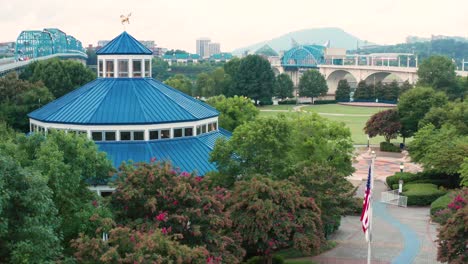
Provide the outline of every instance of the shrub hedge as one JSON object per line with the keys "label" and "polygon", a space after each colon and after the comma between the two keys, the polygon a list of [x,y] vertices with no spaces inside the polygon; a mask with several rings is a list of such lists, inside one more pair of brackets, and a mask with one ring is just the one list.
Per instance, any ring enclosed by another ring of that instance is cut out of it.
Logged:
{"label": "shrub hedge", "polygon": [[286,100],[282,101],[278,101],[278,104],[281,105],[285,105],[296,104],[297,102],[297,100]]}
{"label": "shrub hedge", "polygon": [[452,192],[448,192],[448,193],[440,197],[431,203],[431,206],[430,211],[431,215],[435,215],[437,212],[445,209],[448,208],[448,204],[452,201],[454,197],[454,193]]}
{"label": "shrub hedge", "polygon": [[434,201],[441,196],[443,196],[448,191],[444,190],[438,189],[435,184],[425,183],[420,183],[418,184],[410,184],[404,185],[402,195],[407,196],[408,200],[407,205],[412,206],[410,205],[423,206],[430,205]]}
{"label": "shrub hedge", "polygon": [[[263,257],[259,256],[255,256],[249,259],[244,263],[248,264],[261,264],[265,263],[265,261]],[[276,255],[273,255],[272,262],[274,264],[283,264],[285,263],[284,259],[280,256]]]}
{"label": "shrub hedge", "polygon": [[395,145],[391,143],[385,142],[381,142],[380,145],[380,149],[381,151],[392,152],[401,152],[401,151],[400,147]]}
{"label": "shrub hedge", "polygon": [[322,104],[336,104],[337,102],[337,100],[315,100],[314,103],[315,104],[319,105]]}
{"label": "shrub hedge", "polygon": [[[391,176],[387,177],[386,180],[387,185],[392,189],[398,188],[398,183],[401,178],[404,182],[404,185],[410,183],[430,183],[448,188],[455,188],[458,186],[456,177],[438,173],[433,171],[426,171],[422,172],[414,174],[415,173],[402,172],[404,173],[398,172]],[[396,183],[396,188],[395,186]]]}

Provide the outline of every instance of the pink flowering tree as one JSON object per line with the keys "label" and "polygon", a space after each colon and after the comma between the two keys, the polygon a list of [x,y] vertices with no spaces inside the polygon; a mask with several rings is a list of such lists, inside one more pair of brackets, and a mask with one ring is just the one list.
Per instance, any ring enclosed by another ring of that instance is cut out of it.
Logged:
{"label": "pink flowering tree", "polygon": [[244,245],[250,254],[263,256],[266,263],[271,263],[274,252],[284,248],[294,247],[305,253],[310,253],[318,250],[325,241],[323,233],[320,210],[312,198],[302,196],[302,188],[287,180],[275,181],[265,177],[258,177],[248,181],[242,181],[236,182],[230,204],[231,218],[234,223],[234,227],[242,236]]}
{"label": "pink flowering tree", "polygon": [[468,188],[465,188],[460,191],[448,205],[447,212],[449,215],[447,219],[440,228],[437,241],[438,245],[438,261],[456,264],[468,263],[467,239],[466,235],[468,231]]}
{"label": "pink flowering tree", "polygon": [[169,163],[157,162],[153,159],[151,163],[123,164],[120,168],[118,177],[115,183],[116,190],[113,194],[111,200],[111,207],[114,211],[117,224],[148,232],[157,231],[166,236],[176,240],[183,245],[191,247],[203,247],[207,249],[206,263],[240,263],[245,253],[241,246],[241,239],[239,234],[231,231],[232,223],[224,205],[230,197],[230,192],[222,188],[208,188],[209,184],[201,177],[185,172],[181,172],[173,168]]}

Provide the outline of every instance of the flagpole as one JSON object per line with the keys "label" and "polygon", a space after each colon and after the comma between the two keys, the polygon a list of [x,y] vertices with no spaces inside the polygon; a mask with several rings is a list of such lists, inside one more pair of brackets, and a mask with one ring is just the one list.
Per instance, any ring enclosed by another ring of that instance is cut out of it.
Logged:
{"label": "flagpole", "polygon": [[371,246],[372,238],[372,232],[373,212],[372,206],[374,187],[374,165],[376,156],[375,151],[371,151],[371,172],[370,179],[371,177],[370,183],[370,187],[369,208],[369,218],[368,239],[368,252],[367,263],[370,264],[371,262],[372,250]]}

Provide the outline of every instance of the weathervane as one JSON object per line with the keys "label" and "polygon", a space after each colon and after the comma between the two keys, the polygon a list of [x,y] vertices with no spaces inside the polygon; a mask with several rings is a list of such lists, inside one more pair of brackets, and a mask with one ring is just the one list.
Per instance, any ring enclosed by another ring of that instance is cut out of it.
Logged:
{"label": "weathervane", "polygon": [[130,12],[127,16],[123,15],[120,16],[122,25],[124,25],[124,31],[125,29],[125,23],[131,24],[130,23],[130,19],[129,21],[131,14]]}

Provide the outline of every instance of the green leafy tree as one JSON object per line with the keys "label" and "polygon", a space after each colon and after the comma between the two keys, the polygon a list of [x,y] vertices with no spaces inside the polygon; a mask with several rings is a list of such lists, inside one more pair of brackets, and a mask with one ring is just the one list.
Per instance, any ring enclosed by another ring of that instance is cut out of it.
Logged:
{"label": "green leafy tree", "polygon": [[79,62],[68,60],[51,59],[29,64],[22,75],[19,77],[24,80],[28,80],[32,82],[36,82],[41,81],[50,91],[56,98],[60,97],[77,88],[95,79],[96,75],[94,72]]}
{"label": "green leafy tree", "polygon": [[400,92],[400,88],[397,81],[395,80],[390,83],[384,84],[383,87],[384,90],[382,98],[379,98],[379,100],[396,101],[397,101]]}
{"label": "green leafy tree", "polygon": [[289,75],[284,73],[277,75],[276,79],[274,93],[275,96],[280,98],[283,99],[288,98],[292,98],[293,96],[293,91],[294,85]]}
{"label": "green leafy tree", "polygon": [[460,170],[459,170],[461,182],[460,183],[461,186],[468,187],[468,157],[466,157],[466,159],[465,157],[461,166],[460,165]]}
{"label": "green leafy tree", "polygon": [[413,140],[409,145],[409,152],[413,160],[422,164],[425,168],[429,168],[432,170],[454,176],[453,178],[457,178],[462,164],[465,157],[468,157],[468,135],[460,135],[454,127],[449,125],[445,125],[440,129],[436,129],[432,124],[428,124],[416,133]]}
{"label": "green leafy tree", "polygon": [[28,113],[33,111],[53,100],[53,96],[45,86],[41,82],[35,83],[31,83],[27,81],[18,80],[16,74],[12,73],[0,79],[0,119],[5,121],[14,128],[23,132],[29,131],[29,120],[27,116]]}
{"label": "green leafy tree", "polygon": [[410,84],[408,80],[407,80],[403,82],[400,87],[399,92],[399,96],[400,96],[405,92],[411,89],[412,87],[413,89],[413,85]]}
{"label": "green leafy tree", "polygon": [[86,65],[97,65],[97,58],[96,49],[94,48],[87,48],[86,51],[86,53],[88,57],[86,61]]}
{"label": "green leafy tree", "polygon": [[220,263],[239,263],[242,259],[244,252],[240,245],[240,238],[230,231],[232,224],[229,215],[226,211],[225,205],[230,195],[229,191],[221,188],[207,188],[208,183],[200,177],[184,172],[180,173],[172,168],[170,164],[154,162],[150,164],[136,164],[122,165],[116,183],[116,191],[112,196],[112,206],[116,216],[117,224],[144,230],[158,229],[163,233],[176,237],[181,244],[193,247],[206,247],[211,257],[221,258]]}
{"label": "green leafy tree", "polygon": [[418,123],[426,114],[432,107],[439,107],[445,105],[447,102],[447,98],[445,94],[441,92],[436,92],[433,88],[420,87],[416,87],[406,92],[401,96],[397,106],[400,117],[401,128],[400,133],[404,139],[413,136],[416,131],[418,131]]}
{"label": "green leafy tree", "polygon": [[225,93],[227,89],[230,84],[231,80],[229,75],[225,73],[225,71],[223,67],[217,67],[211,74],[211,76],[214,81],[214,90],[213,95],[220,95]]}
{"label": "green leafy tree", "polygon": [[462,102],[459,101],[455,102],[451,102],[441,107],[432,107],[426,114],[423,119],[419,121],[419,128],[423,127],[429,123],[434,125],[437,129],[441,128],[443,124],[449,124],[455,127],[459,134],[466,135],[468,134],[468,101],[464,101]]}
{"label": "green leafy tree", "polygon": [[193,96],[199,96],[210,97],[214,95],[215,91],[215,82],[211,76],[206,73],[202,73],[197,76],[197,78]]}
{"label": "green leafy tree", "polygon": [[456,85],[456,75],[455,71],[456,67],[450,58],[443,56],[432,56],[427,59],[422,61],[418,68],[417,75],[418,73],[418,83],[422,86],[430,86],[437,90],[445,90],[451,86]]}
{"label": "green leafy tree", "polygon": [[367,121],[364,130],[367,135],[372,138],[378,135],[384,136],[386,142],[389,143],[391,139],[396,139],[399,131],[401,127],[399,115],[397,109],[390,109],[388,110],[382,111],[375,114]]}
{"label": "green leafy tree", "polygon": [[374,88],[369,85],[367,85],[365,81],[360,81],[357,86],[357,87],[353,96],[353,99],[360,100],[366,100],[375,99],[374,92]]}
{"label": "green leafy tree", "polygon": [[169,69],[169,65],[167,62],[160,58],[155,57],[155,58],[152,59],[152,77],[160,81],[163,81],[167,79],[170,75],[168,71]]}
{"label": "green leafy tree", "polygon": [[324,228],[325,235],[328,236],[339,228],[341,220],[341,216],[344,216],[352,206],[355,189],[349,181],[344,177],[347,176],[338,172],[326,162],[322,162],[321,164],[316,164],[316,166],[308,166],[299,168],[289,180],[303,187],[303,196],[315,198],[315,202],[321,210],[321,217]]}
{"label": "green leafy tree", "polygon": [[231,218],[236,232],[239,232],[246,247],[251,249],[253,253],[263,256],[266,263],[272,263],[272,259],[273,253],[281,249],[293,247],[300,250],[305,253],[317,252],[325,242],[322,230],[322,223],[320,217],[320,210],[315,203],[313,198],[302,196],[302,188],[287,180],[276,181],[263,177],[256,177],[249,181],[241,181],[236,183],[230,203]]}
{"label": "green leafy tree", "polygon": [[255,107],[250,99],[245,97],[240,96],[236,96],[227,98],[223,95],[212,97],[205,102],[216,108],[220,113],[219,118],[219,125],[223,128],[232,131],[240,125],[253,120],[258,116],[259,110]]}
{"label": "green leafy tree", "polygon": [[193,86],[192,81],[185,76],[181,74],[178,74],[172,77],[163,82],[166,84],[188,95],[192,95]]}
{"label": "green leafy tree", "polygon": [[11,156],[22,166],[41,173],[41,177],[46,181],[47,185],[52,191],[51,198],[55,207],[58,211],[60,234],[63,239],[63,247],[69,252],[69,241],[79,235],[88,224],[88,215],[95,210],[89,206],[92,201],[96,199],[96,194],[88,189],[89,184],[103,183],[107,180],[112,169],[112,165],[103,152],[98,152],[96,144],[85,137],[76,135],[72,133],[57,132],[52,130],[48,133],[47,137],[37,134],[26,136],[22,134],[18,134],[8,139],[8,133],[0,134],[3,144],[0,144],[0,148]]}
{"label": "green leafy tree", "polygon": [[34,170],[22,168],[12,157],[0,150],[0,197],[1,201],[0,208],[0,262],[5,263],[48,263],[58,259],[61,253],[59,224],[59,220],[57,216],[57,211],[52,200],[53,191],[47,186],[47,180],[38,172]]}
{"label": "green leafy tree", "polygon": [[[258,55],[249,55],[242,59],[241,59],[237,70],[232,76],[232,89],[229,94],[231,96],[235,95],[248,97],[253,99],[256,105],[257,105],[260,99],[268,98],[272,98],[275,77],[270,64],[266,59]],[[233,71],[231,68],[229,71]],[[226,72],[228,72],[225,67]]]}
{"label": "green leafy tree", "polygon": [[337,91],[336,89],[335,97],[337,101],[345,102],[349,102],[350,100],[350,95],[351,89],[349,84],[346,79],[345,79],[338,81]]}
{"label": "green leafy tree", "polygon": [[316,97],[325,95],[328,91],[328,87],[325,79],[321,73],[316,70],[309,70],[304,73],[300,78],[298,87],[300,96],[310,97],[313,99]]}

